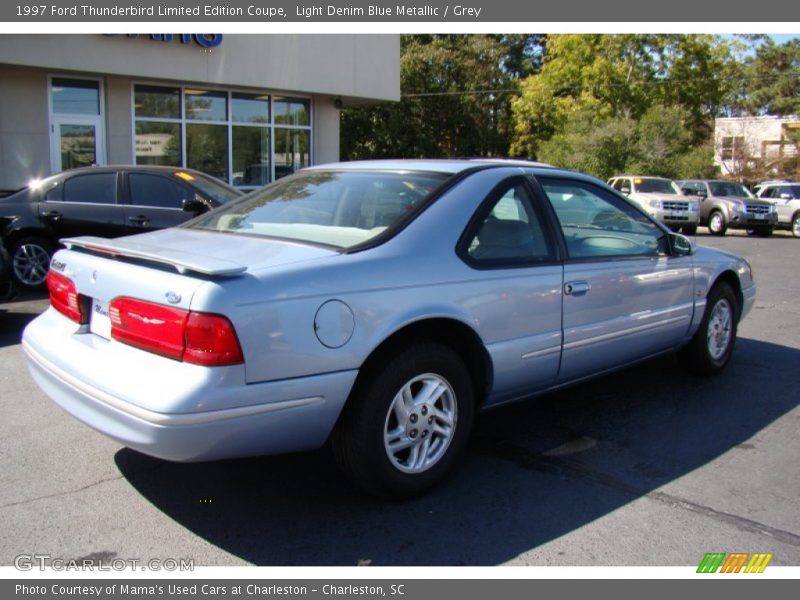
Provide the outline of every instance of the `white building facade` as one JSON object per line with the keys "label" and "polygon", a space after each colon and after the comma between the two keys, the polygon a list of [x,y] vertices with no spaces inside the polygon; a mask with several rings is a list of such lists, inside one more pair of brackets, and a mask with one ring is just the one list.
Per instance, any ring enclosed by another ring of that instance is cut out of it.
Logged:
{"label": "white building facade", "polygon": [[715,119],[715,165],[719,168],[722,175],[740,177],[751,173],[764,177],[779,175],[796,164],[798,155],[797,135],[800,130],[800,116],[757,116],[756,117],[720,118]]}
{"label": "white building facade", "polygon": [[399,66],[400,50],[399,35],[292,35],[146,34],[142,35],[1,35],[0,45],[0,190],[16,190],[32,180],[70,168],[95,164],[159,164],[198,169],[242,188],[259,186],[308,165],[339,160],[339,110],[348,104],[395,100],[400,98]]}

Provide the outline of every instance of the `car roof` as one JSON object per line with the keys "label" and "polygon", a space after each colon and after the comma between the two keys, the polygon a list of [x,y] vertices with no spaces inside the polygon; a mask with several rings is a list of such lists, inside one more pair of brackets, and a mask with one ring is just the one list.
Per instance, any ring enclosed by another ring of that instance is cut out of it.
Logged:
{"label": "car roof", "polygon": [[374,170],[436,172],[453,174],[483,166],[504,166],[511,167],[540,168],[557,171],[558,169],[548,164],[532,161],[508,159],[477,158],[473,159],[390,159],[349,161],[317,165],[306,168],[310,170]]}
{"label": "car roof", "polygon": [[668,181],[672,181],[671,179],[664,177],[659,176],[637,175],[624,174],[622,175],[615,175],[610,179],[627,178],[648,179],[652,179]]}

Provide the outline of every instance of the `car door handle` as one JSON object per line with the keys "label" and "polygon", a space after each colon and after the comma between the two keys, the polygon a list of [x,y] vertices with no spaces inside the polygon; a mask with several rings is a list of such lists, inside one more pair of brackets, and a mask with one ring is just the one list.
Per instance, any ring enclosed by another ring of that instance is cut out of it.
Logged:
{"label": "car door handle", "polygon": [[137,225],[142,226],[143,226],[149,222],[149,219],[145,216],[142,215],[138,216],[132,216],[128,218],[129,221]]}
{"label": "car door handle", "polygon": [[587,293],[591,288],[590,284],[585,281],[576,281],[572,282],[565,283],[564,288],[564,293],[567,295],[579,295]]}
{"label": "car door handle", "polygon": [[42,212],[42,216],[46,218],[50,219],[54,221],[58,221],[62,216],[61,212],[55,211],[51,211],[43,213]]}

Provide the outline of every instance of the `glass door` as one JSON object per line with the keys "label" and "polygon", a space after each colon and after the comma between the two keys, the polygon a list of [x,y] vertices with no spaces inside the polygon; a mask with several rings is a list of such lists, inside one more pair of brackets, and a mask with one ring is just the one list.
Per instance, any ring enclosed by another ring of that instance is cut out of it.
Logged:
{"label": "glass door", "polygon": [[50,82],[51,163],[53,173],[68,169],[105,164],[102,87],[99,80],[73,78],[51,77]]}
{"label": "glass door", "polygon": [[68,169],[103,164],[102,156],[104,156],[103,139],[101,132],[101,123],[99,117],[85,118],[54,117],[53,121],[52,152],[54,173]]}

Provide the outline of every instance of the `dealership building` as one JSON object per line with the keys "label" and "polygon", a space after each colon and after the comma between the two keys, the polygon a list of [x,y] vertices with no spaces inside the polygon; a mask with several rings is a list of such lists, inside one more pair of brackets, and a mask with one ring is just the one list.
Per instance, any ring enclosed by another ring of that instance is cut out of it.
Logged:
{"label": "dealership building", "polygon": [[203,34],[85,35],[0,35],[0,190],[18,189],[31,180],[76,167],[109,164],[154,164],[199,169],[242,188],[259,186],[308,165],[339,160],[339,111],[343,106],[400,99],[398,35],[287,35]]}

